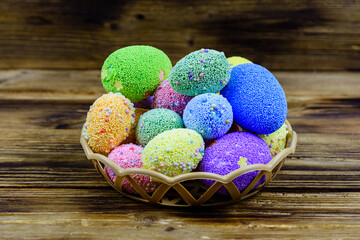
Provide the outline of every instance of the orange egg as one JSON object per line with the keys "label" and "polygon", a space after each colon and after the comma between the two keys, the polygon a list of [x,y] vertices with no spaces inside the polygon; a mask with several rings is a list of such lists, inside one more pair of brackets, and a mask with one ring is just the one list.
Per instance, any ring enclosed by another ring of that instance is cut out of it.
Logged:
{"label": "orange egg", "polygon": [[130,130],[129,135],[123,143],[123,144],[132,143],[136,144],[136,126],[139,119],[141,115],[148,111],[149,111],[149,109],[137,108],[135,108],[135,117],[134,124],[132,124],[132,126]]}
{"label": "orange egg", "polygon": [[135,110],[132,103],[120,93],[110,93],[104,95],[96,100],[88,112],[86,122],[84,128],[84,136],[92,150],[97,153],[105,154],[109,154],[111,150],[120,145],[129,135],[133,123],[134,125],[135,114]]}

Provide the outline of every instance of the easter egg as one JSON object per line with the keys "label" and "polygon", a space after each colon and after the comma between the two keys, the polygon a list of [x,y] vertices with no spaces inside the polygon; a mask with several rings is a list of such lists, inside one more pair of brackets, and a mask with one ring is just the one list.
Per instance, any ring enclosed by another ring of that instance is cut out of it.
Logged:
{"label": "easter egg", "polygon": [[185,109],[183,116],[184,126],[185,124],[186,128],[194,130],[201,134],[204,139],[213,139],[218,138],[222,136],[227,133],[231,126],[233,122],[233,115],[232,108],[228,101],[222,96],[217,94],[211,93],[205,93],[197,96],[190,100]]}
{"label": "easter egg", "polygon": [[128,137],[121,143],[124,144],[131,143],[135,143],[137,142],[136,137],[136,127],[138,122],[140,118],[145,112],[149,111],[149,109],[137,108],[135,108],[135,116],[134,121],[131,126]]}
{"label": "easter egg", "polygon": [[[131,168],[142,168],[143,164],[141,159],[143,147],[133,144],[122,144],[111,151],[108,158],[115,163],[120,167],[124,169]],[[144,175],[132,174],[131,176],[139,185],[142,189],[148,193],[154,192],[159,185],[159,183],[151,180],[149,176]],[[122,189],[130,193],[136,193],[135,189],[132,186],[125,178],[122,184]],[[105,171],[109,178],[114,182],[116,177],[115,173],[109,166],[105,166]]]}
{"label": "easter egg", "polygon": [[149,46],[135,45],[122,48],[110,54],[103,64],[101,72],[101,79],[104,87],[107,92],[119,92],[128,98],[133,102],[139,102],[151,96],[154,91],[161,81],[162,81],[168,77],[172,65],[170,60],[166,54],[159,49]]}
{"label": "easter egg", "polygon": [[144,146],[152,139],[159,134],[167,130],[170,130],[176,128],[183,128],[183,122],[180,116],[175,112],[171,110],[163,108],[156,108],[158,109],[153,109],[143,114],[140,118],[137,125],[136,130],[136,138],[139,144]]}
{"label": "easter egg", "polygon": [[286,137],[288,132],[287,130],[288,126],[285,124],[283,124],[283,126],[281,128],[270,134],[267,134],[259,135],[267,144],[270,150],[272,157],[276,156],[277,154],[283,150],[284,150],[286,143]]}
{"label": "easter egg", "polygon": [[214,50],[206,49],[202,49],[189,54],[176,63],[176,64],[172,69],[169,76],[169,81],[172,88],[177,92],[189,96],[194,96],[206,93],[216,93],[225,87],[229,80],[230,76],[231,67],[224,54]]}
{"label": "easter egg", "polygon": [[204,152],[204,141],[200,134],[190,129],[179,128],[166,131],[158,135],[149,142],[145,147],[142,155],[142,159],[144,168],[156,171],[168,176],[175,176],[181,174],[190,172],[197,167],[203,156]]}
{"label": "easter egg", "polygon": [[155,108],[166,108],[174,111],[180,115],[181,117],[183,114],[183,112],[187,104],[192,98],[191,96],[187,96],[179,93],[173,90],[168,80],[165,80],[160,84],[155,93],[152,107]]}
{"label": "easter egg", "polygon": [[90,108],[87,114],[86,122],[84,126],[84,137],[91,148],[95,153],[109,154],[111,150],[121,144],[129,134],[130,129],[135,117],[133,105],[129,100],[119,93],[110,93],[104,95],[96,100]]}
{"label": "easter egg", "polygon": [[147,109],[151,109],[152,107],[154,96],[151,96],[139,102],[134,103],[134,107],[137,108]]}
{"label": "easter egg", "polygon": [[257,64],[245,63],[232,68],[230,81],[221,92],[221,93],[229,102],[233,108],[234,120],[239,126],[251,132],[258,134],[268,134],[273,132],[280,128],[284,124],[287,113],[287,105],[285,93],[276,78],[265,68]]}
{"label": "easter egg", "polygon": [[[254,134],[247,132],[236,132],[227,134],[219,139],[215,140],[213,144],[206,148],[204,156],[198,168],[198,171],[214,173],[222,175],[226,175],[238,169],[254,164],[266,164],[270,162],[272,158],[268,147],[264,140]],[[233,181],[237,188],[241,191],[245,189],[257,175],[259,171],[253,171],[244,174],[234,179]],[[201,182],[209,188],[215,181],[213,180],[206,179]],[[222,186],[217,192],[221,194],[228,195],[228,191]],[[266,181],[263,177],[258,183]]]}
{"label": "easter egg", "polygon": [[227,59],[230,64],[230,65],[232,68],[238,65],[245,63],[252,63],[251,61],[245,58],[237,56],[235,56],[231,57],[227,58]]}

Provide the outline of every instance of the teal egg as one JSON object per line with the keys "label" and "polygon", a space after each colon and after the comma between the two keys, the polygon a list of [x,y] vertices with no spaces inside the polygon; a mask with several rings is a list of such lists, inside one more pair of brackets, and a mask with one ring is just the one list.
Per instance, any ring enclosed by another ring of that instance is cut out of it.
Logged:
{"label": "teal egg", "polygon": [[167,130],[178,128],[184,128],[183,122],[180,116],[175,112],[171,110],[163,108],[156,108],[158,109],[153,109],[143,114],[140,118],[137,124],[136,129],[136,138],[139,144],[144,146],[152,139],[159,134]]}
{"label": "teal egg", "polygon": [[228,82],[230,77],[231,67],[224,54],[215,50],[202,49],[189,54],[176,63],[176,64],[170,72],[169,79],[172,88],[178,93],[189,96],[196,96],[205,93],[214,93],[218,92],[225,87]]}

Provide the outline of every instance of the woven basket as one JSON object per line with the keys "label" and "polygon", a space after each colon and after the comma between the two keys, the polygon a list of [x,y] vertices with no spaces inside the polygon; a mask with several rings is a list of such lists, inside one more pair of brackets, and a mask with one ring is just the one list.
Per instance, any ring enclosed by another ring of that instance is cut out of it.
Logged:
{"label": "woven basket", "polygon": [[[286,157],[290,154],[295,152],[297,141],[297,136],[290,124],[287,120],[288,132],[286,139],[285,149],[277,154],[268,164],[258,164],[250,165],[234,171],[224,176],[212,173],[202,172],[193,172],[180,175],[173,177],[169,177],[152,170],[135,168],[123,169],[103,155],[94,153],[85,140],[81,135],[80,142],[88,159],[92,161],[95,167],[111,186],[124,195],[130,198],[143,202],[160,205],[180,207],[203,206],[211,206],[229,204],[249,197],[257,193],[269,183],[277,174],[284,163]],[[141,188],[131,176],[134,174],[147,175],[154,178],[162,184],[150,195]],[[240,192],[232,180],[242,175],[254,171],[258,171],[257,175],[246,189]],[[130,194],[122,190],[123,179],[127,179],[138,194]],[[105,172],[105,165],[109,166],[117,175],[113,183]],[[216,181],[211,187],[205,187],[200,183],[200,179],[209,179]],[[215,193],[221,186],[225,187],[229,193],[229,197]],[[261,181],[264,175],[267,180]]]}

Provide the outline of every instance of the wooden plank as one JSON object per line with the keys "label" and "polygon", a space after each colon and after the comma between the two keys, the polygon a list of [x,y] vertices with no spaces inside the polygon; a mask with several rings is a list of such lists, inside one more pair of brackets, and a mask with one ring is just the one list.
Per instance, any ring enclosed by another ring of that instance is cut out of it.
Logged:
{"label": "wooden plank", "polygon": [[[106,184],[97,173],[91,163],[85,157],[78,140],[80,133],[79,129],[70,130],[36,129],[13,129],[0,137],[0,187],[40,187],[51,188],[55,187],[74,188],[87,188],[93,186],[104,188]],[[299,143],[296,153],[289,158],[276,179],[268,186],[274,191],[285,191],[295,192],[302,188],[311,191],[338,189],[344,191],[351,191],[360,187],[360,177],[357,173],[360,169],[358,162],[360,155],[359,149],[360,143],[360,134],[343,134],[301,133],[299,137]],[[7,129],[0,129],[1,133]],[[333,141],[336,137],[337,143]]]}
{"label": "wooden plank", "polygon": [[[29,70],[21,69],[19,70],[0,70],[0,94],[1,100],[9,99],[10,100],[33,100],[37,99],[42,101],[49,99],[53,101],[62,100],[60,101],[73,100],[77,102],[86,102],[93,101],[102,94],[106,93],[102,86],[100,78],[100,70]],[[359,73],[353,72],[297,72],[275,71],[273,73],[282,85],[288,98],[296,100],[310,100],[316,97],[331,98],[354,98],[358,97],[360,90],[359,77]],[[291,109],[298,105],[291,105]]]}
{"label": "wooden plank", "polygon": [[190,52],[204,47],[222,50],[229,56],[239,54],[271,69],[288,70],[359,70],[360,64],[359,52],[360,48],[360,5],[358,1],[341,1],[337,0],[325,1],[291,1],[287,0],[247,1],[240,0],[230,1],[201,0],[196,2],[158,1],[149,0],[141,1],[114,1],[98,2],[59,0],[49,0],[43,1],[1,0],[0,5],[0,68],[14,68],[99,69],[107,56],[116,49],[124,46],[138,44],[152,45],[165,51],[174,63]]}
{"label": "wooden plank", "polygon": [[[41,238],[54,239],[71,237],[75,239],[104,239],[108,238],[125,239],[133,238],[158,239],[176,239],[180,236],[187,239],[201,239],[268,238],[310,238],[324,239],[329,236],[339,238],[356,237],[357,229],[360,223],[360,216],[359,193],[344,192],[324,193],[300,193],[290,194],[262,192],[250,199],[239,204],[225,206],[218,209],[181,210],[168,208],[164,209],[137,203],[117,195],[110,191],[78,189],[49,189],[45,191],[41,189],[26,189],[10,188],[0,192],[4,203],[0,207],[0,232],[3,239],[10,239],[15,236],[19,239]],[[339,199],[344,200],[340,208]],[[353,221],[349,225],[349,218]]]}
{"label": "wooden plank", "polygon": [[[0,123],[19,128],[26,127],[78,128],[82,125],[88,108],[94,100],[105,92],[99,79],[99,71],[48,71],[26,70],[12,70],[10,71],[0,71],[0,101],[3,109],[0,113]],[[358,122],[356,118],[360,116],[360,103],[359,98],[360,86],[358,73],[337,72],[315,72],[311,73],[305,72],[295,74],[290,72],[273,72],[282,85],[287,96],[289,111],[288,117],[298,132],[329,132],[350,133],[355,132],[359,133]],[[22,109],[22,118],[13,116],[18,109]],[[332,124],[340,119],[339,124]],[[13,121],[7,121],[9,117]],[[329,124],[324,124],[325,120]]]}
{"label": "wooden plank", "polygon": [[[30,239],[29,235],[36,239],[107,239],[111,238],[122,239],[179,239],[179,237],[186,239],[303,239],[328,239],[327,237],[338,239],[356,239],[356,233],[359,222],[356,218],[352,224],[347,224],[345,220],[329,219],[306,221],[297,220],[291,221],[286,218],[281,218],[271,219],[263,216],[257,219],[249,219],[245,217],[240,219],[219,218],[218,221],[225,220],[220,226],[217,222],[211,221],[217,216],[215,214],[210,217],[203,215],[196,217],[177,220],[177,219],[162,220],[163,215],[151,213],[144,213],[139,216],[129,218],[127,215],[115,214],[94,215],[90,214],[78,214],[71,214],[47,215],[36,214],[32,215],[18,214],[18,217],[26,220],[5,220],[0,227],[0,230],[5,230],[11,227],[16,230],[12,232],[4,231],[4,239],[11,239],[15,236],[19,239]],[[50,235],[43,231],[36,231],[39,229],[47,229],[52,233]]]}
{"label": "wooden plank", "polygon": [[89,104],[104,92],[99,79],[99,71],[74,71],[70,70],[56,71],[11,70],[0,72],[0,133],[0,172],[0,239],[139,239],[257,239],[357,239],[360,222],[360,163],[360,130],[358,119],[360,115],[359,98],[359,73],[307,72],[275,72],[287,95],[289,106],[289,118],[299,137],[296,152],[287,159],[277,178],[258,194],[245,201],[217,208],[185,209],[163,208],[135,202],[119,194],[105,182],[86,158],[79,143],[80,129],[84,121]]}
{"label": "wooden plank", "polygon": [[[79,129],[83,124],[85,120],[87,111],[92,102],[91,100],[83,103],[77,103],[53,101],[28,101],[23,103],[18,100],[13,102],[8,100],[0,101],[1,106],[0,117],[0,123],[7,127],[20,128],[38,128],[71,129]],[[342,133],[359,133],[358,123],[357,119],[360,115],[359,104],[359,100],[350,98],[336,99],[315,99],[302,101],[302,100],[289,98],[289,105],[298,104],[302,105],[295,108],[290,108],[288,114],[288,118],[298,132],[320,132],[325,133],[329,132]],[[21,109],[21,114],[17,111]]]}

